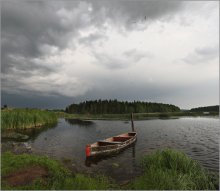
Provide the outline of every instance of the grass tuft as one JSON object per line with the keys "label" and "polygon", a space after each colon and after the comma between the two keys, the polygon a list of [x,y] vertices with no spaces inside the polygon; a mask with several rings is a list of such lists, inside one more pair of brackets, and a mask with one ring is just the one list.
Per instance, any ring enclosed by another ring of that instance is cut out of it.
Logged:
{"label": "grass tuft", "polygon": [[142,165],[144,169],[144,174],[140,177],[136,178],[133,182],[128,185],[128,188],[133,189],[139,190],[146,189],[155,189],[159,190],[163,189],[168,190],[186,190],[184,189],[193,190],[214,190],[218,188],[218,187],[209,174],[195,161],[185,155],[185,154],[178,151],[168,149],[163,151],[157,151],[151,155],[144,157],[142,161]]}

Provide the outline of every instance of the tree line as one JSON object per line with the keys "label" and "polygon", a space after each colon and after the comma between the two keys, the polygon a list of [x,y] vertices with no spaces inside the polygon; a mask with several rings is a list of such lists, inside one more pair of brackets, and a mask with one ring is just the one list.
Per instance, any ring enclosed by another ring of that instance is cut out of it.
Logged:
{"label": "tree line", "polygon": [[219,112],[219,105],[217,105],[213,106],[201,107],[195,108],[193,108],[189,111],[196,112]]}
{"label": "tree line", "polygon": [[169,104],[157,103],[147,102],[135,101],[131,102],[123,101],[119,101],[115,99],[116,100],[101,100],[85,101],[78,104],[72,104],[66,107],[66,112],[68,113],[91,114],[124,114],[133,112],[136,113],[144,113],[163,112],[175,112],[180,111],[180,108],[174,105]]}

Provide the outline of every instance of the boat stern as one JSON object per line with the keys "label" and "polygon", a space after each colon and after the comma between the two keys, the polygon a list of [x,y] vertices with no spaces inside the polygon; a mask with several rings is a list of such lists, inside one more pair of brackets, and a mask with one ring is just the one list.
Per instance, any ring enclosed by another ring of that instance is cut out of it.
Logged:
{"label": "boat stern", "polygon": [[88,144],[86,146],[86,157],[92,156],[91,155],[91,146],[92,145]]}

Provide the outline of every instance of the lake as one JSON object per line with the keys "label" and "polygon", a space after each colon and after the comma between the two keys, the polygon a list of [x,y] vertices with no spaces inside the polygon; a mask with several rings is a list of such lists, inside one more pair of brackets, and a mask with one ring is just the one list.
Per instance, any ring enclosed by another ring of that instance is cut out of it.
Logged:
{"label": "lake", "polygon": [[135,129],[138,134],[137,142],[133,145],[116,155],[107,158],[103,158],[96,161],[86,160],[85,153],[85,148],[86,144],[90,144],[99,140],[126,132],[131,131],[131,123],[128,121],[119,121],[93,120],[84,122],[71,119],[60,119],[56,126],[45,130],[33,137],[29,142],[32,147],[33,152],[38,154],[47,155],[51,157],[62,161],[67,166],[74,171],[91,174],[104,174],[113,178],[119,182],[129,180],[141,174],[140,160],[143,155],[147,155],[158,149],[170,148],[180,150],[182,151],[192,158],[200,162],[207,169],[218,172],[219,166],[219,119],[212,117],[184,117],[176,119],[154,119],[135,121]]}

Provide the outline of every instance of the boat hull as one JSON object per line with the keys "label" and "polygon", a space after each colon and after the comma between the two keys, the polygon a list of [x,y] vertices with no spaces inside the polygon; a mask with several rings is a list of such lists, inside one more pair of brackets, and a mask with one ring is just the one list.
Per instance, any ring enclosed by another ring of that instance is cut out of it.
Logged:
{"label": "boat hull", "polygon": [[132,132],[123,134],[113,137],[111,137],[102,141],[99,141],[97,142],[86,146],[86,155],[87,157],[104,155],[108,155],[119,151],[122,150],[132,144],[137,140],[137,133],[135,132]]}

